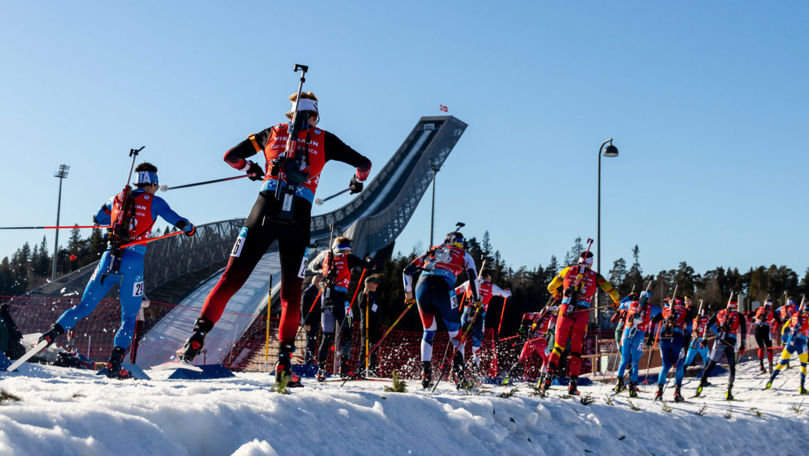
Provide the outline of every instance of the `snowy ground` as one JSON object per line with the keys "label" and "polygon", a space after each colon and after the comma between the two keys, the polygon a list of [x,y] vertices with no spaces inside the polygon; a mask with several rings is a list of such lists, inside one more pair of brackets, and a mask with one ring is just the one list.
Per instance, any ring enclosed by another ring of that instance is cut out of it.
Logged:
{"label": "snowy ground", "polygon": [[261,373],[238,374],[236,378],[200,381],[166,380],[166,371],[149,371],[152,381],[112,381],[87,371],[26,364],[13,374],[0,373],[0,388],[21,400],[0,402],[0,455],[97,455],[120,454],[168,455],[321,455],[330,454],[443,455],[461,454],[550,455],[652,455],[760,454],[777,448],[778,454],[800,454],[809,449],[809,402],[797,395],[798,374],[793,367],[776,380],[774,391],[759,391],[765,376],[756,377],[757,367],[750,361],[740,368],[735,389],[737,401],[724,401],[725,378],[712,378],[716,386],[706,388],[703,398],[691,398],[697,382],[689,378],[683,392],[689,402],[680,405],[670,402],[673,389],[667,389],[665,405],[651,401],[652,387],[630,402],[624,392],[608,401],[611,386],[599,384],[582,388],[582,394],[591,394],[596,401],[588,406],[565,396],[563,387],[554,387],[549,398],[531,396],[531,385],[522,384],[512,397],[498,397],[511,389],[500,386],[483,386],[477,394],[461,393],[445,382],[434,395],[423,392],[415,382],[408,382],[408,394],[383,392],[386,382],[319,383],[305,379],[306,386],[287,395],[271,392],[269,377]]}

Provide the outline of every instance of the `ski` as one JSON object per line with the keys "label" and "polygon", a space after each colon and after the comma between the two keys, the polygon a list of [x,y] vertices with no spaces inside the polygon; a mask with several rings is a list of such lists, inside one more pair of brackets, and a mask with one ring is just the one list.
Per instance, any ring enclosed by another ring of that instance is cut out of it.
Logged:
{"label": "ski", "polygon": [[196,372],[203,372],[203,370],[199,367],[185,362],[180,360],[174,360],[172,361],[164,362],[164,363],[153,366],[149,369],[156,370],[163,370],[180,369],[184,369]]}
{"label": "ski", "polygon": [[24,363],[48,346],[48,340],[43,340],[38,342],[35,346],[23,355],[13,363],[7,368],[7,372],[12,372]]}

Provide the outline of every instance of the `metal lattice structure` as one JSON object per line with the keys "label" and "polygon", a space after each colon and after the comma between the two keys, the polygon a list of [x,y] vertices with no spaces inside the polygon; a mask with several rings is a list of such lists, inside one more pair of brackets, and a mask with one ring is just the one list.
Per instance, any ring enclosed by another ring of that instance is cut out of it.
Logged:
{"label": "metal lattice structure", "polygon": [[[370,253],[378,251],[391,244],[405,227],[434,176],[434,169],[439,169],[467,127],[465,123],[451,116],[422,117],[396,152],[362,193],[347,204],[332,212],[312,217],[311,224],[311,242],[326,247],[332,224],[336,233],[343,233],[352,238],[353,250],[359,253]],[[181,288],[171,293],[171,297],[183,297],[192,292],[202,280],[226,264],[232,245],[245,219],[234,219],[198,226],[195,237],[175,236],[159,240],[149,245],[145,259],[145,287],[147,295],[167,287]],[[30,292],[36,296],[61,296],[65,291],[82,290],[96,267],[97,261]]]}

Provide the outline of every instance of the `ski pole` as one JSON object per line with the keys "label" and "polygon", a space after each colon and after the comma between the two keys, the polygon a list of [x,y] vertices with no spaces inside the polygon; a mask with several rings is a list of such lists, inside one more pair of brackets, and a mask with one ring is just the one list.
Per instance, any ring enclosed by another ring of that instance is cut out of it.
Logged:
{"label": "ski pole", "polygon": [[321,205],[327,201],[328,201],[349,191],[350,189],[348,188],[343,190],[342,190],[324,199],[314,198],[314,203],[318,205]]}
{"label": "ski pole", "polygon": [[243,175],[235,176],[224,178],[211,180],[198,182],[176,186],[161,185],[158,190],[165,191],[172,190],[191,187],[204,185],[221,182],[240,179],[244,178],[249,176],[247,174]]}
{"label": "ski pole", "polygon": [[96,229],[96,228],[100,229],[109,228],[109,225],[99,225],[81,226],[75,225],[77,226],[30,226],[8,227],[0,227],[0,229],[11,230],[34,229]]}
{"label": "ski pole", "polygon": [[185,233],[183,231],[178,231],[170,233],[164,235],[152,238],[136,241],[120,246],[121,249],[136,245],[146,244],[154,241],[174,236]]}
{"label": "ski pole", "polygon": [[[409,310],[412,308],[416,301],[414,299],[409,302],[407,306],[374,346],[368,352],[365,357],[366,362],[374,351],[379,347],[380,347],[382,343],[388,336]],[[346,377],[341,385],[342,386],[347,382],[350,377]],[[356,371],[356,368],[359,363],[359,359],[355,366],[354,371]]]}
{"label": "ski pole", "polygon": [[504,317],[504,313],[506,306],[508,298],[504,298],[504,300],[501,313],[500,320],[498,327],[497,336],[499,337],[501,331],[503,318]]}

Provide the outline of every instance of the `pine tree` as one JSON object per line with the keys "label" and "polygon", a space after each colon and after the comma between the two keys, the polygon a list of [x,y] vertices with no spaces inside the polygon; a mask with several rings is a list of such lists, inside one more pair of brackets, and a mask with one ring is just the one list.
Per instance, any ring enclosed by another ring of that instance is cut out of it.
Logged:
{"label": "pine tree", "polygon": [[628,271],[626,268],[626,261],[622,258],[614,261],[612,269],[609,272],[609,281],[618,288],[619,295],[624,296],[629,293],[630,289],[626,289],[626,279],[628,275]]}

